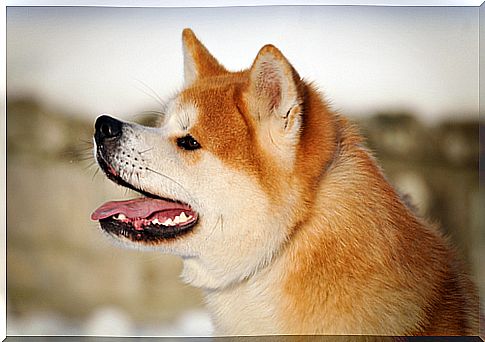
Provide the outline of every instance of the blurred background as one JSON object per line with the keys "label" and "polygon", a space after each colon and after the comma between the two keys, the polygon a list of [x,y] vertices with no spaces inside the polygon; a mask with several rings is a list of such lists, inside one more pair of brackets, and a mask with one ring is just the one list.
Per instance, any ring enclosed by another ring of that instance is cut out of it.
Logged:
{"label": "blurred background", "polygon": [[178,279],[182,262],[176,257],[119,248],[106,238],[89,218],[92,210],[107,200],[126,198],[132,195],[104,178],[93,163],[91,141],[94,118],[104,112],[124,119],[147,123],[153,118],[149,113],[160,109],[160,103],[182,87],[183,68],[181,30],[190,26],[212,53],[231,71],[249,67],[259,48],[269,42],[279,47],[303,77],[318,84],[334,108],[357,122],[392,183],[411,198],[420,213],[439,223],[459,247],[483,293],[485,278],[479,271],[479,256],[484,256],[484,235],[480,228],[484,214],[480,207],[479,176],[478,7],[274,6],[267,7],[193,8],[11,7],[7,10],[7,335],[209,335],[212,328],[199,291],[184,284]]}

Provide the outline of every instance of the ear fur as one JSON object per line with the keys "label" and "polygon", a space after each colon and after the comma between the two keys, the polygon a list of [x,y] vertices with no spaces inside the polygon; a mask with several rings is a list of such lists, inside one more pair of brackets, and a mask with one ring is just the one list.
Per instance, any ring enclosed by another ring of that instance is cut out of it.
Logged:
{"label": "ear fur", "polygon": [[271,45],[265,45],[259,52],[250,69],[250,86],[249,94],[252,104],[252,111],[260,122],[270,119],[272,130],[280,126],[279,133],[287,134],[294,138],[298,135],[301,125],[302,97],[301,90],[302,82],[298,74],[281,52],[275,47]]}
{"label": "ear fur", "polygon": [[197,79],[209,76],[213,76],[227,72],[225,68],[212,56],[206,48],[197,38],[191,29],[187,28],[183,30],[182,36],[184,60],[184,81],[186,86],[190,85]]}

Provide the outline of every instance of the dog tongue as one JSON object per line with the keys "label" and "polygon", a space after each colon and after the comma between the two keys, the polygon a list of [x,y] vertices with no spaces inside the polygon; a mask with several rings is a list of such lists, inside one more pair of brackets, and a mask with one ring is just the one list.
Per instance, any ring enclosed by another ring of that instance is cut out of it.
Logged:
{"label": "dog tongue", "polygon": [[113,201],[105,203],[93,212],[91,216],[91,220],[98,220],[122,213],[128,218],[134,219],[135,218],[146,218],[156,212],[168,210],[191,210],[188,206],[180,203],[172,202],[160,199],[142,198],[123,201]]}

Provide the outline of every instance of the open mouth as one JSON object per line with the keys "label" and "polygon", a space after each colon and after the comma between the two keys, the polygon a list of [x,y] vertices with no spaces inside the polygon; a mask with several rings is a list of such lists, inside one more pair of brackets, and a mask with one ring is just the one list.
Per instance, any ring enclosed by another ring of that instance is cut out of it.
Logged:
{"label": "open mouth", "polygon": [[122,179],[114,169],[109,165],[98,151],[97,155],[97,159],[100,166],[109,179],[120,185],[131,189],[143,195],[142,197],[123,201],[111,201],[103,204],[91,214],[91,219],[99,221],[101,228],[109,233],[120,237],[124,237],[136,242],[150,242],[154,243],[169,239],[175,238],[191,231],[198,220],[198,214],[187,204],[169,199],[159,197],[142,190],[138,189],[131,184]]}

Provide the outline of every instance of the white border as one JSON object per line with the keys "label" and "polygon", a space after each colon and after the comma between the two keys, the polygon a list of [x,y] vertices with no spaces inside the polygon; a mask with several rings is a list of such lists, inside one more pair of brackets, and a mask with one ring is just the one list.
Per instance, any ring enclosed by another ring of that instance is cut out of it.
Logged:
{"label": "white border", "polygon": [[427,6],[438,7],[451,6],[468,7],[472,6],[477,7],[481,6],[485,0],[432,0],[422,1],[418,0],[396,1],[390,3],[385,1],[377,2],[361,0],[335,0],[331,1],[315,0],[253,0],[249,1],[241,0],[146,0],[142,2],[138,0],[93,0],[89,1],[63,0],[7,0],[0,8],[0,57],[5,66],[0,69],[0,75],[4,80],[0,85],[0,91],[3,95],[3,115],[0,127],[0,136],[2,140],[0,156],[2,163],[0,190],[0,226],[4,229],[0,238],[0,250],[3,255],[5,263],[0,270],[0,337],[3,341],[6,337],[6,237],[6,164],[7,160],[6,151],[6,28],[6,6],[86,6],[109,7],[239,7],[262,6],[293,5],[305,6],[310,5],[327,5],[350,6],[354,5],[367,6]]}
{"label": "white border", "polygon": [[6,128],[7,124],[6,113],[6,6],[0,6],[0,60],[4,63],[2,68],[0,68],[0,76],[3,80],[0,84],[0,95],[2,93],[3,103],[0,101],[1,106],[3,110],[0,125],[0,137],[2,140],[0,144],[0,156],[1,161],[0,164],[2,168],[0,171],[0,226],[2,230],[0,238],[0,265],[0,336],[2,340],[6,338],[6,303],[7,299],[6,288],[6,237],[6,176],[7,154]]}
{"label": "white border", "polygon": [[383,0],[379,1],[353,0],[335,0],[331,1],[325,0],[228,0],[146,0],[142,1],[136,0],[95,0],[87,1],[65,0],[6,0],[6,6],[87,6],[110,7],[218,7],[265,6],[288,5],[337,5],[341,6],[350,5],[375,6],[431,6],[435,7],[448,6],[479,6],[485,1],[481,0],[427,0],[387,1]]}

